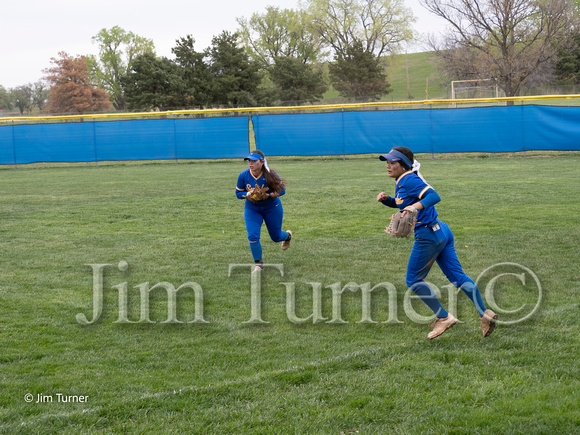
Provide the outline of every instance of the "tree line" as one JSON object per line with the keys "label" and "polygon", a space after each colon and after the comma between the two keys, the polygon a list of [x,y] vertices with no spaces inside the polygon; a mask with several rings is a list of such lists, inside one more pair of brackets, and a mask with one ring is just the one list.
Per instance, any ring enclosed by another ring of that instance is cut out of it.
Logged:
{"label": "tree line", "polygon": [[[198,51],[192,34],[179,38],[172,49],[173,59],[157,56],[153,41],[118,27],[103,29],[91,39],[100,47],[98,56],[71,56],[63,51],[54,59],[40,82],[7,90],[0,86],[0,108],[18,108],[22,114],[36,109],[48,113],[89,113],[116,110],[163,110],[183,108],[242,107],[311,103],[319,102],[330,86],[344,97],[357,101],[377,101],[392,90],[385,71],[387,58],[418,38],[412,29],[415,18],[403,0],[305,0],[297,10],[268,6],[263,13],[255,13],[249,18],[238,18],[239,29],[235,32],[223,32],[213,38],[209,47]],[[579,0],[419,0],[426,9],[447,22],[447,33],[439,37],[430,36],[426,46],[438,56],[440,69],[447,80],[493,79],[508,97],[517,95],[524,85],[536,82],[578,83],[580,72]]]}

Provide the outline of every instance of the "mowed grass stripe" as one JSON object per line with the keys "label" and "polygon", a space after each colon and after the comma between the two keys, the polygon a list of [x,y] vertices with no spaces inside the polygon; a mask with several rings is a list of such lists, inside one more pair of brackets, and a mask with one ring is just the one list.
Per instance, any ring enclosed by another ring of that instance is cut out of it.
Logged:
{"label": "mowed grass stripe", "polygon": [[[386,347],[367,349],[361,351],[337,356],[327,360],[310,362],[300,366],[293,366],[283,369],[272,371],[257,373],[254,375],[233,379],[225,380],[217,383],[200,386],[187,386],[167,391],[152,393],[148,393],[137,399],[133,398],[117,401],[111,408],[122,406],[124,402],[130,402],[132,403],[151,400],[162,401],[172,396],[190,393],[211,393],[212,390],[219,390],[225,388],[236,387],[253,386],[258,382],[288,375],[287,380],[294,379],[295,382],[300,382],[302,372],[306,370],[349,361],[359,358],[380,353],[385,354]],[[101,406],[96,407],[89,407],[71,412],[64,412],[52,414],[44,414],[35,419],[30,419],[21,423],[20,427],[33,427],[38,424],[51,419],[68,419],[74,416],[85,415],[107,411]],[[11,426],[0,426],[0,429],[9,429]]]}

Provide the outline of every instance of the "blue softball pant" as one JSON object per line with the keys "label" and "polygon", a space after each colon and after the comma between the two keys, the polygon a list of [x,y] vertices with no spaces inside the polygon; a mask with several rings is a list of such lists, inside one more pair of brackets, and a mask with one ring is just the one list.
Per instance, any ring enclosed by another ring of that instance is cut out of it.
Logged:
{"label": "blue softball pant", "polygon": [[454,236],[447,224],[441,221],[437,221],[438,229],[434,231],[429,227],[424,227],[415,232],[415,240],[409,260],[407,270],[406,283],[433,311],[437,317],[443,318],[447,317],[447,313],[438,300],[434,292],[424,280],[435,262],[437,263],[448,280],[457,288],[461,288],[474,304],[481,318],[486,309],[479,290],[473,280],[464,272],[458,259],[454,244]]}
{"label": "blue softball pant", "polygon": [[246,202],[244,212],[244,217],[250,246],[254,260],[257,261],[262,259],[262,251],[260,243],[261,228],[264,221],[271,240],[277,243],[287,240],[289,235],[287,232],[282,230],[283,212],[282,204],[279,198],[275,198],[273,202],[265,206],[256,206],[250,202]]}

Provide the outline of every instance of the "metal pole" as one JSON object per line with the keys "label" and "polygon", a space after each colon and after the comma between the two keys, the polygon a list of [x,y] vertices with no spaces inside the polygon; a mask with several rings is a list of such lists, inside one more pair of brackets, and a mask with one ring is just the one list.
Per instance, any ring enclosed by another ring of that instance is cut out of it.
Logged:
{"label": "metal pole", "polygon": [[409,101],[411,98],[410,88],[409,77],[408,62],[407,57],[407,53],[405,53],[406,72],[407,85],[408,97]]}
{"label": "metal pole", "polygon": [[14,169],[17,169],[16,156],[16,152],[15,135],[14,128],[15,128],[14,124],[14,120],[12,120],[12,142],[14,165]]}

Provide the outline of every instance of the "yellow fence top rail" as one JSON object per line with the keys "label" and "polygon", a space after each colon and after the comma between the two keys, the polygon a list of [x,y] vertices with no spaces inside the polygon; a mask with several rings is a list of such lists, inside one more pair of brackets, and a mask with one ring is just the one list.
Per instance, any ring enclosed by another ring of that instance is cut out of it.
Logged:
{"label": "yellow fence top rail", "polygon": [[373,107],[398,106],[414,106],[440,104],[486,103],[516,101],[531,101],[546,100],[579,99],[580,94],[572,95],[549,95],[470,99],[447,99],[389,102],[378,102],[342,104],[292,106],[258,107],[234,108],[160,111],[125,113],[88,114],[70,115],[38,116],[0,117],[0,122],[19,121],[41,121],[87,119],[120,118],[132,118],[155,117],[177,115],[208,114],[218,114],[229,113],[234,114],[253,112],[286,112],[310,110],[334,110]]}

